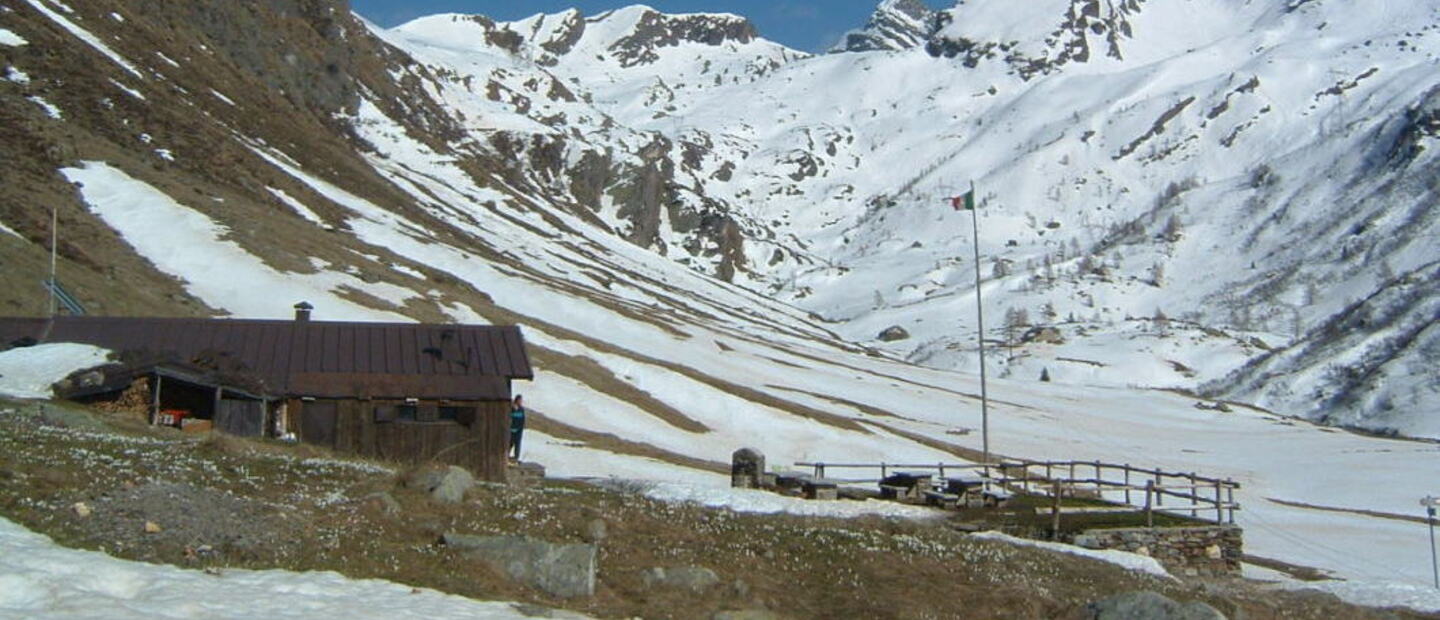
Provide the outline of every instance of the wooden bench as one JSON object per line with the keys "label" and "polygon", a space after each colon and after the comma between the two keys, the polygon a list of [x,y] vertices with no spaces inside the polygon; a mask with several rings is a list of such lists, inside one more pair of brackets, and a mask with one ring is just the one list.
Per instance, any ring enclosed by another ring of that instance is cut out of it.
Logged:
{"label": "wooden bench", "polygon": [[928,490],[923,492],[927,504],[933,505],[943,508],[954,508],[962,497],[960,495],[936,490]]}
{"label": "wooden bench", "polygon": [[1002,507],[1006,505],[1011,498],[1011,494],[1006,490],[999,488],[992,488],[982,492],[982,498],[985,506],[990,507]]}
{"label": "wooden bench", "polygon": [[795,472],[777,472],[775,475],[775,489],[779,494],[797,496],[803,494],[803,489],[805,484],[813,479],[812,475],[801,472]]}
{"label": "wooden bench", "polygon": [[880,481],[882,496],[889,499],[916,501],[922,500],[925,492],[931,489],[932,474],[928,472],[895,472]]}
{"label": "wooden bench", "polygon": [[879,484],[882,499],[895,500],[901,499],[910,491],[909,487],[891,485],[883,484]]}
{"label": "wooden bench", "polygon": [[808,499],[817,500],[835,500],[839,499],[838,492],[839,485],[837,481],[821,478],[808,478],[802,482],[803,495]]}

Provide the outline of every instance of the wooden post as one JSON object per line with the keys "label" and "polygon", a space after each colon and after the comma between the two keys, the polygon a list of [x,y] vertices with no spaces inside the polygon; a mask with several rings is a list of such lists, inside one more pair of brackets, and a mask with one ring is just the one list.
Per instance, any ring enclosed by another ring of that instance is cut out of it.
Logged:
{"label": "wooden post", "polygon": [[1101,478],[1101,463],[1097,459],[1094,463],[1095,473],[1095,491],[1098,499],[1104,499],[1102,487],[1100,482]]}
{"label": "wooden post", "polygon": [[1052,540],[1059,541],[1061,505],[1060,494],[1060,482],[1056,481],[1052,483]]}
{"label": "wooden post", "polygon": [[[1234,524],[1234,487],[1232,483],[1227,489],[1226,493],[1227,497],[1227,506],[1228,520],[1230,524]],[[1233,482],[1233,481],[1227,478],[1227,482]]]}
{"label": "wooden post", "polygon": [[1133,505],[1131,499],[1131,471],[1130,466],[1127,462],[1124,467],[1125,502],[1128,505]]}
{"label": "wooden post", "polygon": [[1223,504],[1222,499],[1222,485],[1221,481],[1217,479],[1215,482],[1215,498],[1217,515],[1216,513],[1216,524],[1223,524],[1223,512],[1222,508]]}
{"label": "wooden post", "polygon": [[[1163,477],[1160,469],[1157,468],[1154,472],[1153,486],[1157,487],[1162,485]],[[1158,506],[1163,505],[1163,497],[1158,494],[1158,491],[1155,497],[1155,504]]]}
{"label": "wooden post", "polygon": [[1152,495],[1155,490],[1155,482],[1152,480],[1147,480],[1146,489],[1146,500],[1145,504],[1146,520],[1147,527],[1154,528],[1153,516]]}
{"label": "wooden post", "polygon": [[1048,460],[1045,464],[1045,468],[1046,474],[1045,473],[1046,480],[1053,480],[1052,465]]}
{"label": "wooden post", "polygon": [[151,401],[150,424],[155,425],[158,421],[160,406],[162,379],[161,375],[157,372],[153,377],[154,382],[152,388]]}
{"label": "wooden post", "polygon": [[887,467],[885,463],[881,462],[880,466],[881,474],[881,480],[885,479],[887,476]]}
{"label": "wooden post", "polygon": [[1198,489],[1198,482],[1196,473],[1191,472],[1188,478],[1190,485],[1189,493],[1191,504],[1191,517],[1195,519],[1198,515],[1198,506],[1199,502]]}
{"label": "wooden post", "polygon": [[943,461],[938,464],[939,479],[944,480],[945,478],[945,466]]}
{"label": "wooden post", "polygon": [[221,387],[216,387],[212,407],[212,416],[211,420],[212,424],[212,430],[214,429],[213,424],[218,420],[223,399],[223,392]]}
{"label": "wooden post", "polygon": [[1029,485],[1030,478],[1029,475],[1029,468],[1030,464],[1028,461],[1023,464],[1022,477],[1022,492],[1027,494],[1030,492]]}

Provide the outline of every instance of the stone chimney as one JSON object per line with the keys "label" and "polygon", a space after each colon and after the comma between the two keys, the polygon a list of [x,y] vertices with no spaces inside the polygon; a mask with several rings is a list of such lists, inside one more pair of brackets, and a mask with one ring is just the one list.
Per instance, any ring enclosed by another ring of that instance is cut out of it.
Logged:
{"label": "stone chimney", "polygon": [[313,306],[307,302],[303,301],[294,305],[295,313],[295,321],[300,322],[306,322],[310,321]]}

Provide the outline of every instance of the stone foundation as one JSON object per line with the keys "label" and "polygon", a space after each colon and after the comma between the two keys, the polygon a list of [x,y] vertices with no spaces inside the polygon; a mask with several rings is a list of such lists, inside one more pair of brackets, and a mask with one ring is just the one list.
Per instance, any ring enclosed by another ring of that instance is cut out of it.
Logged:
{"label": "stone foundation", "polygon": [[1173,573],[1186,576],[1235,576],[1240,574],[1243,551],[1242,529],[1232,525],[1161,528],[1126,528],[1089,530],[1076,535],[1072,544],[1089,549],[1111,549],[1133,552],[1151,556]]}

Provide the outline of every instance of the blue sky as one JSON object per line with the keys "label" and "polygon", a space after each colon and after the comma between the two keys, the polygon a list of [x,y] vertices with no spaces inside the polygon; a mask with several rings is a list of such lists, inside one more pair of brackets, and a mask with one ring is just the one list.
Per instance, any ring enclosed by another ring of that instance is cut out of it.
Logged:
{"label": "blue sky", "polygon": [[461,13],[480,14],[504,21],[518,19],[542,12],[551,13],[574,7],[589,15],[641,2],[668,13],[727,12],[747,16],[765,37],[796,49],[815,52],[826,50],[848,30],[862,26],[881,0],[652,0],[645,2],[618,0],[350,0],[354,11],[383,26],[394,26],[421,16],[439,13]]}

